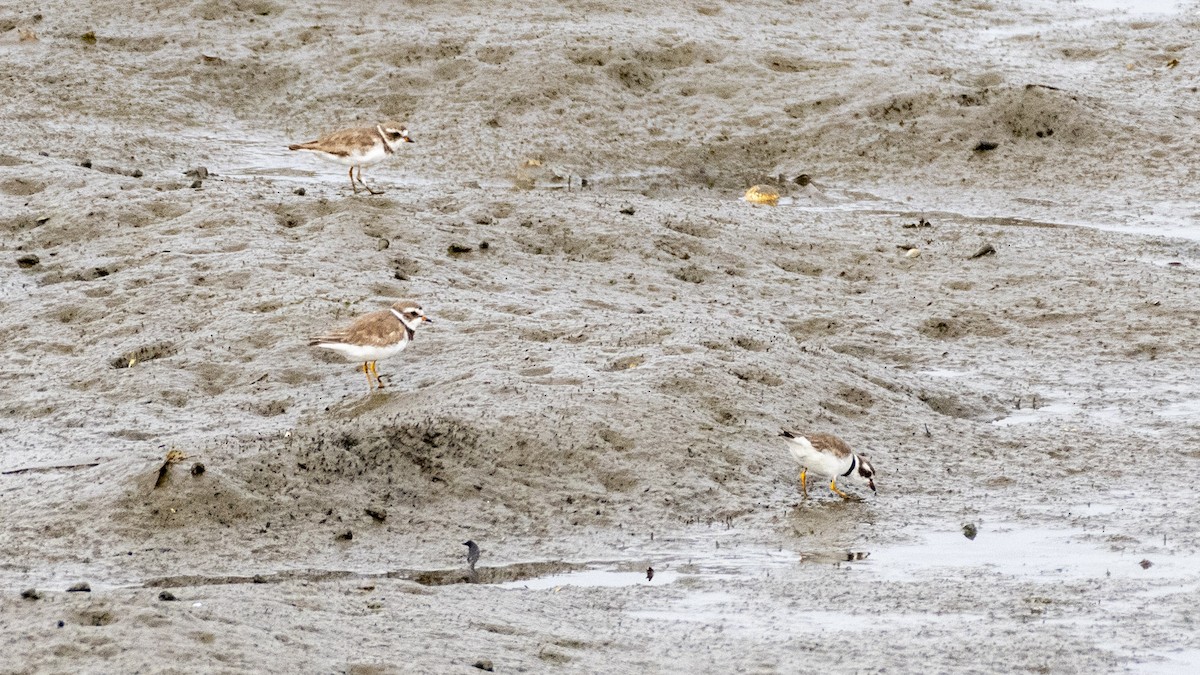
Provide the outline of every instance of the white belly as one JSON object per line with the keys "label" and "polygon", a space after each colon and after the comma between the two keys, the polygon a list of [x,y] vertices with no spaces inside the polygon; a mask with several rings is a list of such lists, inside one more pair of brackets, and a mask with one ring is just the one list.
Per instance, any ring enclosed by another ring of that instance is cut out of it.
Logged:
{"label": "white belly", "polygon": [[348,166],[365,166],[377,163],[388,157],[388,154],[382,144],[377,144],[364,152],[351,152],[346,155],[336,155],[316,150],[304,150],[310,152],[326,160]]}
{"label": "white belly", "polygon": [[386,359],[399,353],[407,346],[408,340],[406,336],[402,341],[394,345],[382,347],[352,345],[335,343],[331,344],[322,344],[317,346],[335,351],[350,361],[361,362],[375,361]]}
{"label": "white belly", "polygon": [[843,458],[816,450],[805,438],[787,439],[789,452],[802,467],[806,467],[810,473],[831,477],[843,474],[850,468],[852,459],[850,455]]}

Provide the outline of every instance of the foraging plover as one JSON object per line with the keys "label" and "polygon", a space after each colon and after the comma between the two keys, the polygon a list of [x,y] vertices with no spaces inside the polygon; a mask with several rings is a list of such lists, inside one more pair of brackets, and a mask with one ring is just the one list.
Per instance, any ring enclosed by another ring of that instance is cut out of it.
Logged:
{"label": "foraging plover", "polygon": [[354,128],[336,131],[310,142],[289,145],[289,150],[310,151],[325,159],[349,166],[349,174],[353,191],[358,193],[354,169],[358,169],[357,183],[361,183],[371,195],[383,194],[371,188],[362,180],[362,167],[377,163],[391,156],[404,144],[413,142],[405,126],[401,124],[389,122],[378,124],[374,127]]}
{"label": "foraging plover", "polygon": [[347,326],[324,336],[311,338],[309,345],[330,349],[343,355],[347,360],[363,362],[362,370],[366,374],[369,387],[373,388],[372,373],[379,388],[384,386],[376,367],[376,361],[396,355],[404,349],[413,338],[416,327],[423,322],[432,323],[418,303],[408,300],[403,300],[393,304],[389,309],[366,314],[356,319]]}
{"label": "foraging plover", "polygon": [[789,452],[802,466],[799,479],[804,497],[808,497],[806,485],[807,472],[811,471],[819,475],[831,477],[830,490],[847,500],[850,496],[838,489],[835,481],[840,477],[867,484],[874,493],[876,489],[873,481],[874,473],[873,467],[864,455],[853,452],[848,444],[838,437],[831,434],[818,433],[805,436],[784,429],[779,435],[787,440]]}

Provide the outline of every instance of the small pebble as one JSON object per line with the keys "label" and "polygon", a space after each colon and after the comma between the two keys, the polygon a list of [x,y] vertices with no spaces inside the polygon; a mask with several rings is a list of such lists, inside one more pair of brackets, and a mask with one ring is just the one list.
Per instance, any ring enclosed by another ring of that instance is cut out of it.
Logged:
{"label": "small pebble", "polygon": [[1143,559],[1138,563],[1143,569],[1147,569],[1153,566],[1153,562],[1147,559]]}
{"label": "small pebble", "polygon": [[24,599],[37,601],[43,597],[35,588],[30,588],[25,590],[21,593],[21,597]]}
{"label": "small pebble", "polygon": [[621,207],[622,208],[618,211],[622,214],[627,215],[635,215],[635,209],[632,205],[626,204]]}
{"label": "small pebble", "polygon": [[386,509],[376,507],[364,509],[365,513],[378,522],[382,522],[386,520],[388,516]]}
{"label": "small pebble", "polygon": [[205,473],[206,469],[205,465],[199,462],[195,462],[192,467],[190,471],[193,476],[199,476]]}
{"label": "small pebble", "polygon": [[65,622],[63,620],[59,620],[57,623],[57,627],[61,629],[65,626]]}
{"label": "small pebble", "polygon": [[307,193],[306,192],[305,188],[301,187],[294,189],[294,194],[298,196],[303,196]]}
{"label": "small pebble", "polygon": [[165,590],[159,593],[158,599],[161,601],[176,601],[177,599],[175,595],[168,591]]}
{"label": "small pebble", "polygon": [[17,258],[17,263],[20,268],[27,269],[35,266],[40,263],[40,258],[34,254],[26,254]]}
{"label": "small pebble", "polygon": [[193,189],[201,189],[203,186],[203,180],[196,180],[191,183],[190,187]]}
{"label": "small pebble", "polygon": [[201,181],[206,179],[209,177],[209,173],[206,167],[202,166],[198,166],[184,172],[185,176],[191,177]]}
{"label": "small pebble", "polygon": [[67,592],[91,592],[90,585],[86,582],[81,582],[76,584],[75,584],[68,588]]}
{"label": "small pebble", "polygon": [[335,540],[342,541],[349,541],[353,539],[353,534],[351,530],[348,530],[343,533],[337,535]]}
{"label": "small pebble", "polygon": [[494,670],[493,662],[489,659],[480,659],[473,664],[473,667],[484,671],[493,672]]}
{"label": "small pebble", "polygon": [[376,243],[376,247],[377,251],[381,251],[389,248],[390,244],[389,240],[385,238],[379,238]]}
{"label": "small pebble", "polygon": [[977,536],[978,532],[977,526],[973,523],[965,523],[962,528],[963,535],[970,540],[974,540]]}
{"label": "small pebble", "polygon": [[995,254],[996,250],[991,243],[984,243],[978,250],[969,257],[971,259],[976,259],[988,255]]}

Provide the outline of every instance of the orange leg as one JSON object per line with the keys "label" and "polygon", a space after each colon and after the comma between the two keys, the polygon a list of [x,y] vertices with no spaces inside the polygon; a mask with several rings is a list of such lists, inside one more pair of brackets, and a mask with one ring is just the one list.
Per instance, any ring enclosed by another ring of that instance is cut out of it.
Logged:
{"label": "orange leg", "polygon": [[806,467],[800,472],[799,478],[802,490],[803,496],[807,500],[808,496],[806,485],[806,475],[807,469]]}
{"label": "orange leg", "polygon": [[831,480],[830,487],[831,491],[832,491],[844,499],[850,499],[850,496],[837,488],[836,483],[836,477]]}
{"label": "orange leg", "polygon": [[368,383],[369,390],[373,390],[374,386],[372,381],[368,362],[364,362],[362,366],[362,370],[366,376]]}
{"label": "orange leg", "polygon": [[357,194],[357,186],[354,179],[354,166],[351,166],[349,170],[349,176],[354,193]]}
{"label": "orange leg", "polygon": [[382,389],[385,386],[381,378],[378,373],[377,368],[377,362],[372,360],[371,365],[371,369],[373,373],[378,384],[378,387]]}

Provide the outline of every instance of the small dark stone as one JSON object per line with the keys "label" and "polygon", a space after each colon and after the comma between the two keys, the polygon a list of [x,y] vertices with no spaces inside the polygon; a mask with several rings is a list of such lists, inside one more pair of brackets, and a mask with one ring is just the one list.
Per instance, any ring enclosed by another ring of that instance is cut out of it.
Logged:
{"label": "small dark stone", "polygon": [[490,247],[490,243],[487,241],[482,241],[479,245],[479,249],[482,250],[488,250]]}
{"label": "small dark stone", "polygon": [[89,31],[81,35],[81,40],[85,43],[91,45],[96,44],[97,40],[94,31]]}
{"label": "small dark stone", "polygon": [[962,526],[962,530],[963,534],[966,538],[970,540],[974,540],[977,536],[978,532],[977,526],[973,523],[967,523]]}
{"label": "small dark stone", "polygon": [[992,244],[986,242],[975,252],[969,256],[970,259],[974,259],[989,255],[995,254],[996,250]]}
{"label": "small dark stone", "polygon": [[203,186],[203,180],[196,180],[191,183],[190,187],[193,189],[201,189]]}
{"label": "small dark stone", "polygon": [[79,163],[79,167],[91,169],[92,167],[92,162],[90,159],[86,159]]}
{"label": "small dark stone", "polygon": [[380,251],[384,250],[390,247],[390,241],[385,238],[377,238],[376,249]]}
{"label": "small dark stone", "polygon": [[21,593],[21,597],[24,599],[37,601],[42,598],[42,594],[33,588],[30,588],[25,590]]}
{"label": "small dark stone", "polygon": [[307,193],[306,192],[305,188],[301,187],[294,189],[294,194],[298,196],[303,196]]}
{"label": "small dark stone", "polygon": [[635,215],[635,209],[632,205],[626,204],[621,207],[622,208],[618,211],[622,214],[627,215]]}
{"label": "small dark stone", "polygon": [[198,166],[184,172],[185,176],[191,177],[201,181],[207,179],[209,176],[209,172],[205,166]]}
{"label": "small dark stone", "polygon": [[16,262],[20,268],[27,269],[35,266],[40,263],[40,258],[34,254],[28,254],[18,257]]}
{"label": "small dark stone", "polygon": [[61,629],[65,626],[65,622],[63,620],[59,620],[57,623],[57,627]]}
{"label": "small dark stone", "polygon": [[457,243],[451,243],[448,248],[448,254],[453,255],[460,255],[471,252],[473,248],[469,246],[462,245]]}
{"label": "small dark stone", "polygon": [[192,467],[190,471],[192,476],[200,476],[206,472],[206,468],[204,464],[199,462],[195,462]]}
{"label": "small dark stone", "polygon": [[91,592],[90,585],[86,582],[81,582],[76,584],[75,584],[68,588],[67,592]]}
{"label": "small dark stone", "polygon": [[794,181],[797,185],[806,186],[810,184],[812,180],[808,174],[801,174],[795,178]]}
{"label": "small dark stone", "polygon": [[260,574],[257,574],[252,577],[252,583],[257,584],[263,584],[267,583],[266,577]]}
{"label": "small dark stone", "polygon": [[386,520],[388,516],[387,511],[381,508],[364,508],[365,513],[378,522],[382,522]]}
{"label": "small dark stone", "polygon": [[175,595],[169,591],[163,590],[158,596],[159,601],[176,601],[177,599]]}
{"label": "small dark stone", "polygon": [[143,172],[139,169],[135,169],[127,173],[130,177],[138,178],[143,177]]}
{"label": "small dark stone", "polygon": [[473,664],[473,667],[482,670],[489,672],[494,672],[494,667],[493,662],[489,659],[480,659]]}
{"label": "small dark stone", "polygon": [[348,530],[343,533],[339,534],[334,538],[339,541],[349,541],[353,539],[353,534],[351,530]]}
{"label": "small dark stone", "polygon": [[996,149],[999,145],[998,143],[989,141],[980,141],[973,149],[974,151],[979,152],[983,152],[990,151]]}
{"label": "small dark stone", "polygon": [[1153,562],[1147,559],[1143,559],[1138,563],[1143,569],[1147,569],[1153,566]]}

